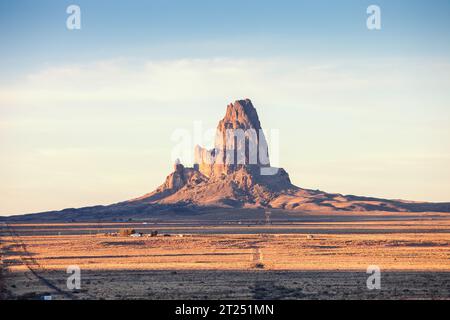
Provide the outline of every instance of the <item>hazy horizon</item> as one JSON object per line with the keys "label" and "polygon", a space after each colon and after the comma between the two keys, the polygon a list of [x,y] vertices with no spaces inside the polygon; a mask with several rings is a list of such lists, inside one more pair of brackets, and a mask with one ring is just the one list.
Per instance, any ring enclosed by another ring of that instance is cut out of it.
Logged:
{"label": "hazy horizon", "polygon": [[[286,1],[282,3],[265,1],[229,1],[225,3],[170,1],[118,1],[111,3],[107,1],[0,1],[0,69],[0,186],[1,198],[0,215],[19,214],[118,202],[142,195],[155,189],[172,170],[173,131],[180,128],[191,130],[195,121],[201,121],[205,129],[214,128],[225,113],[226,105],[236,99],[250,98],[258,112],[263,128],[280,130],[280,166],[286,169],[293,183],[301,187],[337,193],[421,201],[450,202],[450,41],[450,1],[344,1],[336,4],[325,1]],[[382,29],[371,31],[366,28],[366,9],[372,3],[381,7]],[[75,3],[81,7],[81,30],[66,29],[66,7]]]}

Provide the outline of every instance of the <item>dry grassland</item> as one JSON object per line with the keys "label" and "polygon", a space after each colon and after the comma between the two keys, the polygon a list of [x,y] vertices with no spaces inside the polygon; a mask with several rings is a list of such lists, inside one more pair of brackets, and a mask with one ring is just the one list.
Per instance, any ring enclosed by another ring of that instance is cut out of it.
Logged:
{"label": "dry grassland", "polygon": [[[51,294],[56,298],[107,299],[178,298],[311,299],[320,298],[331,299],[354,298],[450,298],[450,235],[449,230],[450,218],[437,221],[388,221],[303,223],[298,225],[280,225],[267,227],[276,232],[260,234],[254,229],[249,233],[234,234],[215,231],[232,227],[214,226],[208,228],[208,233],[195,233],[196,227],[188,227],[194,233],[178,236],[176,226],[171,236],[146,237],[140,238],[107,236],[102,234],[56,235],[29,235],[27,226],[21,226],[22,236],[4,234],[1,239],[3,258],[5,286],[10,298],[37,298],[45,294]],[[377,291],[368,291],[366,285],[366,270],[369,265],[377,265],[382,269],[383,288]],[[66,268],[70,265],[78,265],[82,271],[82,289],[74,292],[68,291],[66,287]],[[50,288],[36,274],[61,289],[57,291]],[[283,233],[294,229],[296,233]],[[87,229],[96,229],[86,224]],[[239,230],[248,228],[236,226]],[[41,225],[40,229],[49,228]]]}

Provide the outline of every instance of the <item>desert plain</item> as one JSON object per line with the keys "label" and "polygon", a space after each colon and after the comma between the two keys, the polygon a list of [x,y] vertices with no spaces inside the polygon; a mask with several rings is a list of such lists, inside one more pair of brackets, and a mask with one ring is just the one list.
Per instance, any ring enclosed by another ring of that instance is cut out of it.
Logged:
{"label": "desert plain", "polygon": [[[266,221],[263,214],[246,219],[215,220],[207,216],[187,220],[179,219],[120,222],[0,223],[1,272],[0,281],[2,299],[42,299],[45,295],[56,299],[450,299],[450,215],[446,213],[374,213],[319,214],[273,215],[272,221]],[[80,289],[68,290],[67,283],[69,266],[78,266],[81,271],[81,285]],[[369,290],[366,283],[369,276],[367,268],[374,265],[380,267],[380,289]],[[110,235],[122,228],[131,228],[142,233],[142,237]],[[156,237],[147,236],[154,230],[159,231]]]}

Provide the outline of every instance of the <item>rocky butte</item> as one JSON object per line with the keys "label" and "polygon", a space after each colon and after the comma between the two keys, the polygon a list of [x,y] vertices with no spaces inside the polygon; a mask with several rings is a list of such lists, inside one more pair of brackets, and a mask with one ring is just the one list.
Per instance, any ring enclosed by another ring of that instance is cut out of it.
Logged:
{"label": "rocky butte", "polygon": [[257,112],[251,101],[247,99],[236,101],[228,105],[223,119],[219,121],[216,132],[215,145],[211,151],[199,146],[195,146],[195,164],[191,169],[178,162],[174,164],[173,172],[168,175],[164,183],[155,190],[138,198],[110,205],[70,209],[2,218],[0,220],[10,219],[17,220],[122,220],[128,217],[146,218],[161,215],[177,214],[187,217],[204,212],[213,212],[217,209],[224,211],[228,209],[235,210],[270,209],[294,212],[324,212],[329,213],[347,211],[363,212],[369,211],[416,212],[450,212],[450,203],[436,203],[381,199],[368,197],[327,193],[322,191],[300,188],[291,183],[288,173],[283,168],[274,168],[270,166],[267,144]]}
{"label": "rocky butte", "polygon": [[[301,210],[312,211],[324,209],[334,211],[365,211],[369,210],[392,211],[444,211],[449,210],[449,205],[445,203],[440,204],[422,203],[395,200],[388,200],[328,193],[316,190],[303,189],[292,184],[287,172],[281,168],[276,168],[275,174],[262,174],[264,168],[273,169],[270,165],[267,144],[256,109],[249,99],[235,101],[228,105],[223,119],[219,121],[216,132],[215,149],[207,150],[199,146],[195,148],[195,163],[193,168],[188,168],[179,163],[175,164],[174,170],[162,185],[154,191],[131,201],[135,202],[169,204],[179,204],[205,206],[243,208],[275,208],[289,210]],[[246,136],[246,140],[240,139],[231,140],[226,138],[229,129],[257,132]],[[253,143],[256,147],[257,153],[256,161],[252,161],[248,146]],[[244,154],[242,163],[238,163],[236,159],[239,153]],[[231,149],[233,154],[230,158],[236,161],[227,161],[227,154]],[[262,164],[261,159],[267,160]]]}
{"label": "rocky butte", "polygon": [[266,139],[262,130],[257,112],[250,99],[236,101],[227,106],[225,117],[219,122],[216,132],[215,147],[211,150],[207,150],[199,146],[195,146],[195,163],[193,168],[184,167],[181,163],[176,163],[173,171],[162,185],[153,192],[133,200],[150,203],[170,204],[181,203],[207,206],[246,207],[250,208],[261,207],[269,207],[280,195],[294,193],[300,189],[292,185],[287,173],[284,169],[270,167],[269,157]]}

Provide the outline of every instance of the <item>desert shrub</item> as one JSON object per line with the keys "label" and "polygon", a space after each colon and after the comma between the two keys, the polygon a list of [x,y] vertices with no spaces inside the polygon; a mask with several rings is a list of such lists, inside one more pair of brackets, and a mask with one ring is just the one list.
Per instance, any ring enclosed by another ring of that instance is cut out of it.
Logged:
{"label": "desert shrub", "polygon": [[264,264],[262,263],[256,263],[254,266],[255,268],[260,269],[264,269]]}
{"label": "desert shrub", "polygon": [[129,235],[134,234],[137,232],[133,229],[120,229],[119,231],[119,235],[122,236],[131,236]]}

